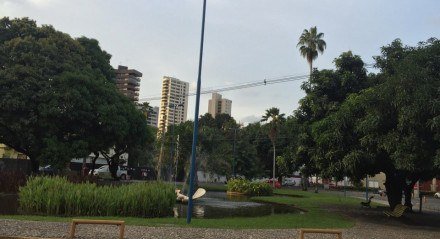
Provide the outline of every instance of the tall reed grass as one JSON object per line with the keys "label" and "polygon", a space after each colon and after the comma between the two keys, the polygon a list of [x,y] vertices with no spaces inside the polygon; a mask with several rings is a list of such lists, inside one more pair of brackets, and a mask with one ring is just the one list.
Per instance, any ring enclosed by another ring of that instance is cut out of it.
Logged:
{"label": "tall reed grass", "polygon": [[19,202],[21,210],[27,213],[51,215],[82,216],[125,216],[148,217],[158,217],[171,215],[175,200],[175,193],[172,186],[162,183],[155,182],[151,183],[140,183],[118,186],[99,186],[89,183],[76,184],[69,182],[65,177],[30,177],[26,186],[20,188],[19,193]]}

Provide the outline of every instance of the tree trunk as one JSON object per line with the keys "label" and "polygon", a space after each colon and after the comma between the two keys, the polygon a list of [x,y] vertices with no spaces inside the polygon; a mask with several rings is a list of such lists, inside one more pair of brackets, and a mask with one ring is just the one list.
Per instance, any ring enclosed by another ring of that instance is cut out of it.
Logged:
{"label": "tree trunk", "polygon": [[[162,139],[160,150],[160,151],[157,164],[157,180],[159,180],[160,182],[162,175],[162,164],[163,158],[162,160],[163,155],[164,141],[164,139]],[[161,136],[164,137],[164,135]]]}
{"label": "tree trunk", "polygon": [[39,161],[32,157],[30,157],[31,167],[32,172],[35,173],[39,173]]}
{"label": "tree trunk", "polygon": [[99,152],[94,152],[95,157],[92,159],[91,176],[92,175],[93,175],[95,169],[95,165],[96,161],[99,156]]}
{"label": "tree trunk", "polygon": [[275,188],[275,168],[276,164],[275,166],[276,162],[276,150],[275,141],[273,141],[273,176],[272,174],[273,178],[272,176],[273,187]]}
{"label": "tree trunk", "polygon": [[119,164],[116,159],[115,161],[112,156],[112,160],[111,158],[109,165],[109,170],[111,174],[112,178],[117,179],[118,179],[117,174],[117,172]]}
{"label": "tree trunk", "polygon": [[309,64],[310,76],[309,74],[310,79],[308,80],[311,80],[313,68],[312,67],[312,61],[310,61]]}
{"label": "tree trunk", "polygon": [[109,167],[109,171],[113,179],[118,179],[117,174],[117,172],[119,164],[117,159],[119,158],[120,154],[116,154],[116,152],[113,156],[109,157],[106,153],[102,153],[102,154],[106,160]]}
{"label": "tree trunk", "polygon": [[386,179],[385,186],[387,194],[388,202],[390,206],[391,210],[394,210],[395,206],[402,203],[402,192],[404,184],[404,180],[402,176],[400,176],[398,172],[394,172],[392,173],[386,173]]}
{"label": "tree trunk", "polygon": [[84,157],[83,160],[81,168],[81,174],[83,177],[87,176],[86,173],[87,175],[86,168],[87,168],[86,165],[86,157]]}
{"label": "tree trunk", "polygon": [[318,177],[316,174],[315,181],[315,193],[318,193]]}
{"label": "tree trunk", "polygon": [[403,189],[404,191],[405,201],[404,205],[408,207],[410,211],[412,211],[412,207],[413,205],[411,201],[413,190],[414,186],[417,181],[418,180],[410,180],[412,181],[408,184],[405,184],[405,185]]}
{"label": "tree trunk", "polygon": [[308,182],[308,176],[303,174],[301,174],[301,178],[302,190],[304,191],[308,191],[308,184],[307,186]]}

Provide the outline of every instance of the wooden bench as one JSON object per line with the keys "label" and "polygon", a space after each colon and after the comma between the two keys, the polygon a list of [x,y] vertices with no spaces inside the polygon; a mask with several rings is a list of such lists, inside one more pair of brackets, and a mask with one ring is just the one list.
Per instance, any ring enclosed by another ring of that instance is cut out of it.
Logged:
{"label": "wooden bench", "polygon": [[342,232],[341,230],[323,229],[299,229],[300,234],[299,235],[299,239],[304,239],[304,234],[309,233],[329,234],[336,234],[338,237],[338,239],[342,239]]}
{"label": "wooden bench", "polygon": [[73,239],[74,237],[76,226],[78,224],[97,224],[114,225],[118,225],[119,227],[119,238],[122,239],[124,238],[125,223],[124,221],[114,220],[99,220],[79,219],[72,219],[71,227],[70,232],[70,239]]}
{"label": "wooden bench", "polygon": [[50,238],[34,237],[29,237],[13,236],[1,236],[0,234],[0,239],[58,239],[56,238]]}
{"label": "wooden bench", "polygon": [[394,209],[393,211],[384,211],[384,214],[388,216],[389,217],[395,217],[397,218],[402,216],[405,211],[408,207],[401,204],[397,204]]}

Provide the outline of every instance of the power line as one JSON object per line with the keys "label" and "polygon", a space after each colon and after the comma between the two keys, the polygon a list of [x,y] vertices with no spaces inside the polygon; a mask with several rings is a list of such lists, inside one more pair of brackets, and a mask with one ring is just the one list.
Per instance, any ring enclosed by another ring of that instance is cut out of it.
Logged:
{"label": "power line", "polygon": [[[264,79],[263,81],[259,81],[244,83],[217,88],[206,89],[206,90],[201,91],[201,94],[206,94],[220,92],[235,90],[248,88],[267,85],[276,84],[293,81],[308,79],[309,75],[302,75],[300,76],[286,76],[268,79]],[[151,101],[160,100],[162,96],[158,96],[154,97],[152,97],[142,98],[138,100],[142,102],[147,101]],[[193,96],[197,94],[195,92],[191,92],[186,96]]]}

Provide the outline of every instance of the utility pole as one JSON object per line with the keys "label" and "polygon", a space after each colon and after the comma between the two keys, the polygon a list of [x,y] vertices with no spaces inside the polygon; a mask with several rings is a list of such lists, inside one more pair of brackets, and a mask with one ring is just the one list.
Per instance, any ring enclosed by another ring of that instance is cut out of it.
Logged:
{"label": "utility pole", "polygon": [[194,121],[194,130],[193,134],[192,153],[190,168],[190,181],[188,197],[189,197],[188,203],[187,216],[187,225],[191,222],[193,203],[194,179],[195,175],[196,153],[196,149],[198,133],[198,124],[199,112],[200,96],[201,80],[202,62],[203,54],[204,32],[205,24],[206,4],[206,0],[203,0],[203,9],[202,20],[201,35],[200,50],[199,61],[198,74],[196,100],[195,112]]}
{"label": "utility pole", "polygon": [[236,161],[236,142],[237,128],[234,128],[234,134],[233,151],[233,161],[232,165],[233,175],[235,179],[236,177],[236,171],[235,167]]}

